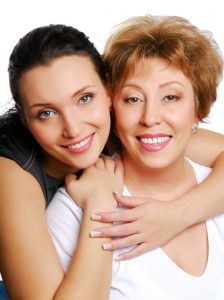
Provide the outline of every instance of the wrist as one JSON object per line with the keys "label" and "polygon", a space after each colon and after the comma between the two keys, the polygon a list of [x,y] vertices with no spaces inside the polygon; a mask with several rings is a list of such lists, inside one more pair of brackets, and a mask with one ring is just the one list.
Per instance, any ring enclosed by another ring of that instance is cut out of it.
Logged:
{"label": "wrist", "polygon": [[179,199],[172,201],[168,204],[170,204],[170,213],[172,216],[173,221],[175,222],[179,232],[181,232],[196,223],[195,215],[193,210],[189,207],[189,203],[186,199],[180,198]]}
{"label": "wrist", "polygon": [[112,211],[117,208],[117,203],[112,194],[111,196],[101,197],[95,197],[92,199],[89,198],[84,204],[83,202],[83,210],[84,212],[89,214],[90,215],[97,213]]}

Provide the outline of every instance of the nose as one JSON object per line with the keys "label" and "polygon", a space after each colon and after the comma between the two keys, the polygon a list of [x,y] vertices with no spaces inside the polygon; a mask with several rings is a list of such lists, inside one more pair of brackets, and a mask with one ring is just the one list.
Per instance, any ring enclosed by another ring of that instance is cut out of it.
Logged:
{"label": "nose", "polygon": [[75,137],[80,133],[81,129],[81,123],[80,116],[74,113],[74,111],[72,109],[69,111],[64,112],[63,116],[62,117],[62,133],[63,137],[69,138],[72,137],[74,138]]}
{"label": "nose", "polygon": [[159,101],[146,101],[143,106],[142,113],[140,121],[141,125],[149,127],[151,127],[157,124],[157,125],[161,123],[161,117],[162,113],[161,108],[158,102]]}

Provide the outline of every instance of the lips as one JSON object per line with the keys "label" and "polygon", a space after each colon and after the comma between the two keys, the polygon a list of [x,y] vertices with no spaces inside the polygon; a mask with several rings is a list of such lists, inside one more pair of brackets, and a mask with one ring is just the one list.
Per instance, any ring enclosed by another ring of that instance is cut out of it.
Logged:
{"label": "lips", "polygon": [[145,150],[151,152],[153,152],[161,150],[165,148],[171,140],[172,136],[168,135],[160,134],[154,134],[152,135],[144,135],[137,137],[139,145]]}
{"label": "lips", "polygon": [[61,146],[69,151],[75,153],[80,153],[84,152],[91,146],[93,139],[95,133],[92,134],[84,138],[83,139],[76,142],[71,143],[66,145]]}

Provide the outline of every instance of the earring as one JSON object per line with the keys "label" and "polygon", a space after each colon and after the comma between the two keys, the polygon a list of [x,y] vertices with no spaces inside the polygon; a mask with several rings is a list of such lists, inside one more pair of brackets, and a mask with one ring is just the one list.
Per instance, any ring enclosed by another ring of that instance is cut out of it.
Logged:
{"label": "earring", "polygon": [[197,133],[198,129],[198,127],[196,126],[193,128],[192,129],[191,133],[192,131],[192,135],[195,135]]}

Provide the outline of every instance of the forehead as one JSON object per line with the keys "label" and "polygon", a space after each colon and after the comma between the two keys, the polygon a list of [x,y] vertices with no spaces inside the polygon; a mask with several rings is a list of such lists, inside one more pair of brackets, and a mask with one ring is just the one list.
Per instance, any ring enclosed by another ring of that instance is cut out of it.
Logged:
{"label": "forehead", "polygon": [[37,75],[41,73],[42,76],[49,75],[54,75],[55,73],[60,71],[65,73],[66,71],[67,73],[71,72],[75,73],[75,71],[78,72],[82,71],[83,72],[87,69],[93,72],[95,69],[93,64],[89,57],[85,56],[73,55],[67,55],[69,56],[64,56],[56,58],[52,60],[45,64],[40,64],[35,66],[22,74],[21,81],[25,78],[30,77]]}
{"label": "forehead", "polygon": [[55,89],[60,86],[65,88],[72,84],[75,88],[76,85],[85,84],[95,81],[99,83],[100,79],[97,72],[95,70],[94,66],[89,58],[82,56],[73,55],[69,56],[65,56],[57,58],[53,60],[47,64],[38,65],[23,73],[19,81],[19,89],[20,93],[27,93],[32,90],[33,91],[46,91],[50,89]]}
{"label": "forehead", "polygon": [[167,81],[179,81],[183,83],[188,86],[192,86],[191,80],[183,70],[180,66],[174,64],[168,60],[160,58],[145,58],[137,61],[134,67],[129,72],[126,76],[125,80],[123,81],[124,85],[132,81],[138,81],[140,84],[147,80],[150,83],[154,82],[160,84]]}
{"label": "forehead", "polygon": [[89,58],[84,56],[70,55],[72,56],[66,56],[60,57],[45,65],[38,65],[24,73],[21,78],[19,82],[19,88],[21,97],[24,98],[30,94],[39,96],[40,95],[53,95],[58,93],[59,95],[68,92],[68,94],[73,90],[81,88],[84,85],[90,85],[101,86],[102,84],[97,72],[95,70],[94,66]]}

